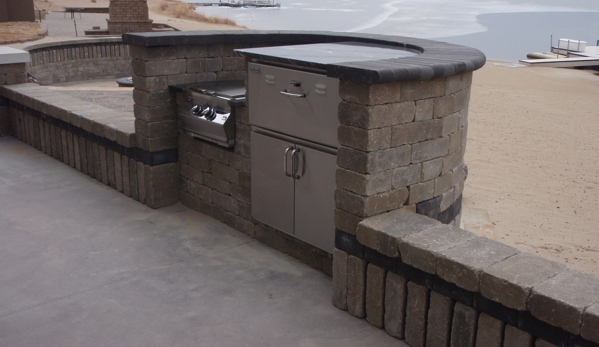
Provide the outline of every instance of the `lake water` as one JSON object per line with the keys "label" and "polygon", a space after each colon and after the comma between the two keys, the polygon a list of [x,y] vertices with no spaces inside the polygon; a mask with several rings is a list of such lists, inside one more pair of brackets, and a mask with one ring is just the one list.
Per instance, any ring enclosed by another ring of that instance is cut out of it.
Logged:
{"label": "lake water", "polygon": [[[524,0],[499,1],[495,0],[285,0],[279,0],[281,8],[254,8],[198,7],[197,11],[209,15],[216,15],[233,19],[240,25],[257,30],[298,30],[359,32],[427,38],[475,47],[484,52],[489,59],[512,61],[525,58],[526,53],[534,51],[548,51],[552,34],[556,45],[558,37],[585,40],[590,45],[595,45],[599,37],[599,0],[545,0],[541,3]],[[190,2],[213,2],[210,0],[184,0]]]}

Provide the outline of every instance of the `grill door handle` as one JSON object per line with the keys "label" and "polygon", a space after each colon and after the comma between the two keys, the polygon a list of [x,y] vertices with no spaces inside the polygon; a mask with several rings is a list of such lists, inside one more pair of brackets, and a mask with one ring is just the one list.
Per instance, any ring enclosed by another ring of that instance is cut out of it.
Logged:
{"label": "grill door handle", "polygon": [[298,179],[302,176],[297,174],[298,164],[298,159],[296,158],[296,154],[301,151],[300,150],[299,148],[295,148],[291,151],[292,165],[292,176],[294,179]]}
{"label": "grill door handle", "polygon": [[[289,151],[293,150],[294,148],[295,147],[291,146],[287,148],[286,149],[284,153],[284,172],[287,177],[293,177],[293,174],[289,174],[287,169],[288,165],[286,164],[288,164],[287,160]],[[292,154],[292,171],[294,170],[293,157],[293,151]]]}
{"label": "grill door handle", "polygon": [[280,94],[291,97],[298,98],[305,98],[306,96],[306,94],[304,93],[299,94],[295,93],[291,93],[289,92],[285,89],[286,90],[280,91]]}

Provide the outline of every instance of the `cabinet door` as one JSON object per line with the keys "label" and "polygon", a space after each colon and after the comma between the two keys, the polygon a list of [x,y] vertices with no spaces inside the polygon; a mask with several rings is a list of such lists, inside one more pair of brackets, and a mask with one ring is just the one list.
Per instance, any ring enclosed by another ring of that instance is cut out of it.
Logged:
{"label": "cabinet door", "polygon": [[[251,154],[252,158],[251,173],[251,205],[252,215],[255,219],[275,228],[293,235],[294,211],[294,179],[285,175],[285,169],[291,174],[291,163],[289,162],[289,168],[284,168],[286,149],[293,146],[291,143],[260,134],[251,132]],[[292,155],[288,155],[289,160]]]}
{"label": "cabinet door", "polygon": [[336,156],[328,153],[323,152],[302,146],[298,146],[300,150],[299,179],[296,179],[295,186],[296,203],[295,212],[295,236],[302,240],[326,251],[333,253],[335,228],[334,223],[334,214],[335,206],[334,195],[336,184]]}

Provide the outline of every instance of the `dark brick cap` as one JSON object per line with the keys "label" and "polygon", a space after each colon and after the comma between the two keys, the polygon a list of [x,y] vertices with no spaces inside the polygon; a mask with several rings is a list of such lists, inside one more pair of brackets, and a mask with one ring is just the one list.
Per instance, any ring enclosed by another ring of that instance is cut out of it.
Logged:
{"label": "dark brick cap", "polygon": [[528,300],[528,308],[532,315],[537,318],[548,323],[559,327],[573,334],[580,334],[583,321],[583,315],[586,309],[599,301],[599,278],[590,274],[575,270],[569,269],[539,284],[534,286],[530,297]]}
{"label": "dark brick cap", "polygon": [[447,250],[440,252],[438,256],[436,273],[445,280],[455,284],[462,288],[475,292],[479,292],[480,277],[483,271],[486,267],[515,255],[520,252],[516,249],[501,243],[493,241],[483,237],[478,237]]}
{"label": "dark brick cap", "polygon": [[583,322],[581,334],[584,338],[594,342],[599,343],[599,303],[598,303],[586,309],[583,318]]}
{"label": "dark brick cap", "polygon": [[517,310],[524,311],[527,309],[527,301],[530,295],[532,287],[550,278],[567,269],[567,266],[546,259],[529,253],[521,253],[507,259],[492,265],[485,269],[481,277],[481,293],[487,298],[501,303],[506,306]]}
{"label": "dark brick cap", "polygon": [[[399,59],[329,64],[315,64],[285,59],[278,62],[303,67],[317,68],[326,71],[327,76],[344,80],[373,84],[386,83],[415,80],[425,80],[465,73],[479,69],[486,63],[486,57],[481,51],[472,48],[435,41],[407,37],[369,34],[301,31],[262,31],[241,30],[237,31],[200,31],[149,33],[128,33],[123,35],[123,43],[149,47],[161,46],[211,44],[228,43],[254,47],[264,44],[264,46],[339,42],[350,41],[399,47],[421,53],[416,56]],[[242,53],[247,57],[276,62],[278,58]]]}

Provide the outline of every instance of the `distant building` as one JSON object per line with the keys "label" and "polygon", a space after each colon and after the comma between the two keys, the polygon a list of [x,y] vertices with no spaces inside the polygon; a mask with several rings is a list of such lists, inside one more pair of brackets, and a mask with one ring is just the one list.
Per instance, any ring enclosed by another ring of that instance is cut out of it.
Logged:
{"label": "distant building", "polygon": [[14,22],[18,21],[33,22],[35,21],[34,4],[33,0],[0,0],[0,22]]}

